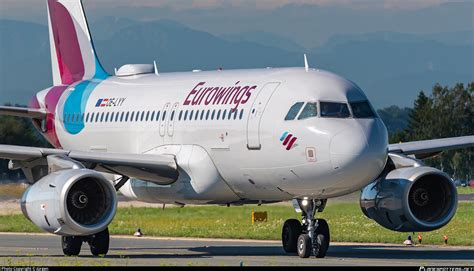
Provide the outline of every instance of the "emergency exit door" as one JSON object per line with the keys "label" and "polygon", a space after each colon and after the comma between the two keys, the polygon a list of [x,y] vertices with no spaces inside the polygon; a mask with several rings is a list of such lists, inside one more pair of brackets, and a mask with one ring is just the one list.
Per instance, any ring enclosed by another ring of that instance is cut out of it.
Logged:
{"label": "emergency exit door", "polygon": [[250,110],[247,129],[247,145],[248,149],[258,150],[261,148],[260,135],[260,130],[262,117],[270,99],[281,83],[268,83],[262,88],[254,102]]}

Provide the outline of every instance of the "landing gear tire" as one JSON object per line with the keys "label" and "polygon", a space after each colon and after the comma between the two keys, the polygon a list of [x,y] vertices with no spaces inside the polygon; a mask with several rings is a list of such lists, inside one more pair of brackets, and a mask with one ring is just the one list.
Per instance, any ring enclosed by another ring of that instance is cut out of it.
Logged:
{"label": "landing gear tire", "polygon": [[317,259],[318,258],[324,258],[326,255],[327,251],[329,247],[330,239],[330,234],[329,227],[327,223],[324,219],[319,219],[317,220],[318,226],[316,229],[315,234],[316,238],[314,246],[314,253]]}
{"label": "landing gear tire", "polygon": [[78,236],[62,236],[61,240],[63,253],[67,256],[77,256],[80,254],[81,248],[83,241],[82,237]]}
{"label": "landing gear tire", "polygon": [[301,223],[298,220],[294,219],[289,219],[285,221],[285,222],[282,229],[282,244],[283,248],[286,253],[293,253],[297,252],[297,244],[298,238],[302,231]]}
{"label": "landing gear tire", "polygon": [[107,255],[109,248],[109,242],[110,240],[108,228],[107,228],[101,232],[95,234],[90,236],[89,241],[88,241],[92,255],[97,256]]}
{"label": "landing gear tire", "polygon": [[311,254],[311,253],[312,248],[311,239],[308,234],[300,234],[298,238],[297,245],[297,252],[299,257],[302,258],[308,258]]}

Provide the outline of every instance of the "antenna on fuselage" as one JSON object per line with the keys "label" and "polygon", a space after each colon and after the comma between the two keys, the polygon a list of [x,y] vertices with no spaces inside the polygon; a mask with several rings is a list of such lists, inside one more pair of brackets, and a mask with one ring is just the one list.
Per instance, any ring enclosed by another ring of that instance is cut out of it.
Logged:
{"label": "antenna on fuselage", "polygon": [[307,72],[309,72],[309,66],[307,56],[308,55],[304,54],[304,58],[305,70]]}
{"label": "antenna on fuselage", "polygon": [[159,73],[156,61],[154,61],[154,71],[155,75],[159,76]]}

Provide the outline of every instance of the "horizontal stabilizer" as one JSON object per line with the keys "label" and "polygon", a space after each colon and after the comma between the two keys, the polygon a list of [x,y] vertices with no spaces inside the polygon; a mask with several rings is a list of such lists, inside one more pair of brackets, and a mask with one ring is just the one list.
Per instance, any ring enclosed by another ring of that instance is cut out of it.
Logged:
{"label": "horizontal stabilizer", "polygon": [[18,107],[0,106],[0,115],[14,116],[19,117],[23,117],[42,120],[46,118],[46,111],[42,109],[35,109]]}

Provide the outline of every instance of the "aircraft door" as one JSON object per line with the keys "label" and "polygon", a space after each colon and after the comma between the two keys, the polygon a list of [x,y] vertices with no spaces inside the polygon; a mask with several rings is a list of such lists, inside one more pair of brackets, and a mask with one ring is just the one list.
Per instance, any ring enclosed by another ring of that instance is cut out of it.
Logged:
{"label": "aircraft door", "polygon": [[168,136],[172,137],[174,133],[174,125],[177,113],[177,109],[179,105],[179,103],[175,103],[172,108],[170,114],[171,112],[171,114],[168,121]]}
{"label": "aircraft door", "polygon": [[168,103],[163,107],[162,113],[160,119],[160,126],[159,133],[161,137],[163,137],[165,136],[165,132],[167,124],[167,121],[166,121],[169,114],[169,110],[172,104]]}
{"label": "aircraft door", "polygon": [[259,93],[251,108],[248,121],[247,134],[247,145],[248,149],[254,150],[258,150],[261,148],[260,135],[260,124],[263,114],[268,103],[275,90],[279,87],[280,83],[275,82],[273,83],[267,83],[262,89]]}

